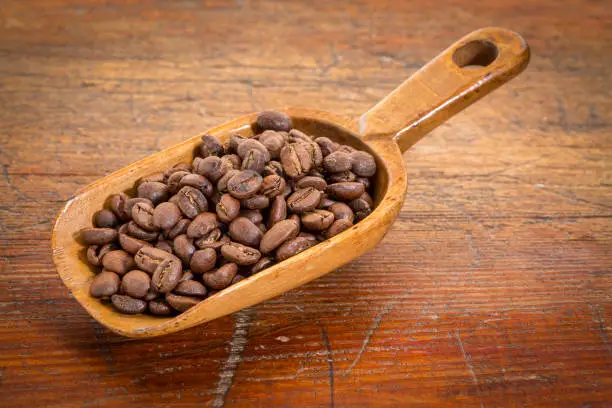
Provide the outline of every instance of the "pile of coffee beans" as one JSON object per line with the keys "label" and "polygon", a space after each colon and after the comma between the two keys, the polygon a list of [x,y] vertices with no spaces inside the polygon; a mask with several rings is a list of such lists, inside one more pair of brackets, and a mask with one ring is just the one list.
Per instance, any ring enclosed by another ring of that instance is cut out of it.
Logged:
{"label": "pile of coffee beans", "polygon": [[120,312],[129,314],[148,313],[159,316],[169,316],[186,311],[208,296],[301,252],[347,229],[372,212],[371,183],[376,171],[376,162],[371,154],[338,144],[326,137],[315,137],[293,128],[291,118],[282,112],[266,111],[258,116],[256,126],[260,133],[250,139],[234,133],[225,147],[212,135],[203,136],[198,155],[192,162],[178,164],[162,173],[152,174],[139,180],[135,186],[136,198],[121,193],[110,196],[105,209],[96,212],[93,221],[94,227],[81,230],[82,241],[89,246],[86,252],[87,261],[99,270],[90,287],[91,296],[110,302]]}

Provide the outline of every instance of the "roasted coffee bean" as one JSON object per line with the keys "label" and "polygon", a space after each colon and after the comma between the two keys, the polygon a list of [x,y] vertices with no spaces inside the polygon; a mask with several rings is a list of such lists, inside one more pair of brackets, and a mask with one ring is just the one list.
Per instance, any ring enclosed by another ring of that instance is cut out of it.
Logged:
{"label": "roasted coffee bean", "polygon": [[255,274],[273,265],[274,263],[273,259],[269,257],[262,257],[257,263],[252,266],[250,270],[251,274]]}
{"label": "roasted coffee bean", "polygon": [[242,170],[251,170],[261,174],[263,171],[266,163],[264,153],[256,149],[252,149],[247,153],[242,162],[241,166]]}
{"label": "roasted coffee bean", "polygon": [[206,197],[210,197],[213,192],[214,188],[212,184],[208,179],[203,176],[199,174],[190,173],[182,177],[179,183],[179,187],[181,188],[186,186],[190,186],[197,189],[203,193]]}
{"label": "roasted coffee bean", "polygon": [[207,293],[207,290],[205,286],[199,282],[192,280],[184,280],[186,281],[181,281],[173,291],[173,293],[180,295],[187,296],[201,297],[205,297]]}
{"label": "roasted coffee bean", "polygon": [[165,297],[166,302],[174,309],[180,312],[184,312],[197,305],[201,300],[200,298],[187,296],[178,295],[171,293],[167,293]]}
{"label": "roasted coffee bean", "polygon": [[115,308],[122,313],[127,314],[137,314],[141,313],[145,311],[147,307],[147,303],[143,300],[139,299],[135,299],[129,296],[114,294],[111,298],[112,303]]}
{"label": "roasted coffee bean", "polygon": [[[186,186],[181,188],[177,194],[178,198],[176,203],[183,214],[188,218],[192,219],[198,216],[198,214],[208,211],[208,205],[207,200],[203,193],[194,187]],[[212,158],[216,156],[211,156]]]}
{"label": "roasted coffee bean", "polygon": [[313,140],[319,145],[319,146],[324,157],[327,156],[335,151],[335,146],[333,142],[329,138],[325,137],[319,137]]}
{"label": "roasted coffee bean", "polygon": [[344,219],[348,220],[350,223],[354,223],[354,213],[348,205],[344,203],[337,202],[328,207],[328,210],[334,214],[335,220]]}
{"label": "roasted coffee bean", "polygon": [[214,190],[214,191],[210,198],[211,205],[215,207],[219,202],[221,198],[222,194],[218,190]]}
{"label": "roasted coffee bean", "polygon": [[325,175],[318,170],[316,169],[311,169],[307,174],[307,176],[316,177],[323,179],[325,178]]}
{"label": "roasted coffee bean", "polygon": [[258,150],[263,156],[263,160],[266,164],[270,159],[270,153],[262,143],[257,140],[253,139],[247,139],[238,146],[237,151],[238,155],[243,161],[242,165],[244,166],[244,162],[247,158],[251,150]]}
{"label": "roasted coffee bean", "polygon": [[330,238],[346,230],[352,226],[354,224],[347,219],[338,219],[332,224],[326,232],[326,238]]}
{"label": "roasted coffee bean", "polygon": [[368,216],[372,211],[372,209],[365,209],[361,210],[355,211],[355,218],[356,222],[358,222],[362,220]]}
{"label": "roasted coffee bean", "polygon": [[234,197],[240,199],[248,198],[256,194],[260,187],[262,182],[262,177],[256,172],[249,170],[243,170],[229,180],[227,188],[229,193]]}
{"label": "roasted coffee bean", "polygon": [[171,229],[164,231],[164,234],[167,239],[173,240],[177,236],[186,233],[187,229],[191,222],[191,220],[183,218],[178,221]]}
{"label": "roasted coffee bean", "polygon": [[223,156],[223,147],[217,138],[211,135],[204,135],[201,137],[202,141],[200,145],[200,155],[204,158],[211,156]]}
{"label": "roasted coffee bean", "polygon": [[95,245],[89,246],[86,252],[86,257],[89,263],[95,266],[99,266],[102,264],[102,260],[106,254],[114,250],[120,249],[114,242],[109,244],[101,245]]}
{"label": "roasted coffee bean", "polygon": [[168,303],[164,300],[159,300],[150,300],[148,304],[148,309],[151,314],[157,316],[170,316],[172,313],[172,309]]}
{"label": "roasted coffee bean", "polygon": [[95,276],[91,284],[90,289],[90,295],[97,298],[108,297],[112,296],[118,292],[120,283],[120,279],[118,275],[114,272],[108,271],[102,271],[101,273]]}
{"label": "roasted coffee bean", "polygon": [[365,177],[357,177],[355,181],[363,184],[366,191],[370,189],[371,183],[370,179]]}
{"label": "roasted coffee bean", "polygon": [[99,228],[114,228],[117,226],[118,222],[117,216],[110,210],[104,209],[99,211],[94,214],[94,225]]}
{"label": "roasted coffee bean", "polygon": [[201,237],[194,240],[195,245],[200,249],[209,248],[218,249],[222,245],[219,241],[222,236],[222,232],[218,227],[209,233]]}
{"label": "roasted coffee bean", "polygon": [[263,111],[258,115],[256,123],[258,127],[262,130],[289,131],[292,129],[292,121],[290,116],[282,112],[274,111]]}
{"label": "roasted coffee bean", "polygon": [[240,202],[229,194],[223,194],[219,202],[216,206],[216,213],[219,219],[223,222],[229,223],[238,216],[240,209]]}
{"label": "roasted coffee bean", "polygon": [[259,192],[270,198],[272,198],[281,194],[284,192],[286,184],[285,180],[281,177],[277,175],[270,175],[263,178],[260,188]]}
{"label": "roasted coffee bean", "polygon": [[206,212],[197,216],[191,223],[187,229],[187,237],[196,239],[209,234],[213,230],[219,227],[219,224],[215,213]]}
{"label": "roasted coffee bean", "polygon": [[168,169],[164,172],[164,179],[167,183],[168,178],[174,173],[178,171],[192,172],[192,168],[191,164],[187,163],[180,163]]}
{"label": "roasted coffee bean", "polygon": [[193,280],[195,276],[190,270],[185,270],[179,282],[179,283],[190,280]]}
{"label": "roasted coffee bean", "polygon": [[334,221],[334,215],[332,212],[324,210],[317,209],[312,212],[306,213],[301,218],[302,225],[307,229],[313,231],[321,231],[329,228]]}
{"label": "roasted coffee bean", "polygon": [[85,228],[81,230],[81,237],[84,243],[88,245],[102,245],[110,243],[116,240],[118,235],[117,230],[110,228]]}
{"label": "roasted coffee bean", "polygon": [[299,189],[303,189],[309,187],[313,187],[320,191],[324,191],[327,186],[325,179],[320,177],[307,176],[302,178],[296,182],[296,187]]}
{"label": "roasted coffee bean", "polygon": [[256,249],[235,242],[231,242],[221,247],[221,252],[224,257],[229,261],[237,264],[238,265],[251,265],[256,263],[261,257],[261,253]]}
{"label": "roasted coffee bean", "polygon": [[171,254],[173,253],[173,249],[171,244],[169,242],[162,239],[159,239],[157,243],[155,244],[155,248],[160,249]]}
{"label": "roasted coffee bean", "polygon": [[283,178],[285,177],[285,174],[281,163],[277,161],[270,161],[265,167],[263,172],[263,176],[266,177],[270,175],[276,175]]}
{"label": "roasted coffee bean", "polygon": [[159,235],[157,231],[149,231],[145,230],[139,226],[133,221],[129,221],[131,222],[127,223],[126,232],[130,235],[136,238],[146,241],[151,242],[157,239]]}
{"label": "roasted coffee bean", "polygon": [[149,242],[144,241],[124,233],[119,233],[119,243],[121,247],[127,252],[131,254],[135,254],[144,246],[152,246]]}
{"label": "roasted coffee bean", "polygon": [[232,134],[230,137],[229,143],[229,147],[231,151],[236,152],[239,144],[248,139],[244,136],[237,134]]}
{"label": "roasted coffee bean", "polygon": [[245,276],[238,274],[234,276],[234,277],[230,283],[230,285],[233,285],[243,280],[248,279]]}
{"label": "roasted coffee bean", "polygon": [[192,255],[196,252],[196,247],[194,246],[193,239],[187,237],[187,235],[183,234],[176,237],[173,242],[174,253],[178,256],[185,265],[189,265]]}
{"label": "roasted coffee bean", "polygon": [[280,158],[283,169],[286,175],[293,178],[297,178],[306,174],[312,167],[312,159],[309,152],[306,148],[303,143],[296,143],[292,144],[286,145],[281,149]]}
{"label": "roasted coffee bean", "polygon": [[125,207],[126,203],[129,198],[126,194],[122,193],[116,194],[111,196],[109,200],[109,205],[111,209],[119,219],[124,221],[130,219],[131,215],[130,213],[126,211]]}
{"label": "roasted coffee bean", "polygon": [[312,165],[312,169],[322,169],[323,159],[324,159],[319,145],[312,141],[308,141],[310,142],[304,143],[307,150],[310,156]]}
{"label": "roasted coffee bean", "polygon": [[145,203],[151,205],[149,206],[154,206],[153,202],[150,200],[146,198],[136,197],[137,198],[132,198],[127,200],[125,204],[125,210],[129,215],[128,219],[132,220],[132,211],[134,206],[139,203]]}
{"label": "roasted coffee bean", "polygon": [[262,237],[259,247],[260,251],[264,254],[270,253],[282,244],[287,241],[294,238],[298,235],[300,229],[299,224],[291,220],[282,220],[273,225]]}
{"label": "roasted coffee bean", "polygon": [[194,252],[194,253],[189,264],[190,268],[193,273],[200,274],[208,271],[214,267],[216,262],[216,251],[211,248],[206,248]]}
{"label": "roasted coffee bean", "polygon": [[153,219],[154,207],[147,203],[138,203],[132,207],[132,219],[138,226],[147,231],[155,231],[159,229],[159,227],[155,225]]}
{"label": "roasted coffee bean", "polygon": [[250,220],[244,217],[238,217],[230,223],[229,230],[230,235],[233,240],[245,245],[253,247],[258,247],[263,235],[260,229]]}
{"label": "roasted coffee bean", "polygon": [[320,191],[312,187],[306,187],[308,188],[296,190],[287,200],[287,205],[290,210],[294,213],[299,214],[310,211],[314,210],[318,205],[320,201],[321,195]]}
{"label": "roasted coffee bean", "polygon": [[193,168],[195,172],[205,177],[213,183],[216,183],[225,173],[231,169],[227,162],[222,160],[216,156],[210,156],[203,159],[199,157],[196,157],[193,162]]}
{"label": "roasted coffee bean", "polygon": [[[180,170],[182,171],[177,171],[170,175],[167,180],[168,190],[170,194],[176,194],[182,186],[181,185],[181,180],[186,176],[191,174],[193,174],[185,171]],[[199,176],[202,177],[204,176]]]}
{"label": "roasted coffee bean", "polygon": [[323,194],[319,203],[318,208],[326,209],[335,203],[337,202],[335,201],[330,199],[327,195],[328,194]]}
{"label": "roasted coffee bean", "polygon": [[374,157],[370,154],[364,151],[356,151],[350,154],[352,165],[352,172],[361,177],[369,177],[373,176],[376,172],[377,166]]}
{"label": "roasted coffee bean", "polygon": [[303,132],[297,129],[291,129],[288,133],[288,139],[289,143],[309,143],[313,142],[313,140],[310,136]]}
{"label": "roasted coffee bean", "polygon": [[215,234],[218,230],[214,230],[208,235],[210,236],[205,236],[194,241],[196,245],[199,249],[211,248],[218,252],[219,252],[221,247],[226,244],[230,242],[230,238],[225,235],[221,235],[217,240],[213,241],[211,240],[210,235]]}
{"label": "roasted coffee bean", "polygon": [[152,201],[154,206],[163,201],[167,201],[168,197],[168,187],[166,184],[158,182],[145,182],[138,185],[137,190],[138,197],[142,198],[146,198]]}
{"label": "roasted coffee bean", "polygon": [[361,196],[355,199],[350,201],[348,204],[354,212],[371,209],[373,206],[373,201],[369,194],[364,192]]}
{"label": "roasted coffee bean", "polygon": [[231,169],[240,169],[242,165],[242,159],[236,154],[230,154],[225,156],[224,157],[223,155],[222,160],[226,160],[230,166]]}
{"label": "roasted coffee bean", "polygon": [[342,172],[351,169],[352,163],[350,154],[340,151],[336,151],[326,156],[323,162],[326,171],[332,173]]}
{"label": "roasted coffee bean", "polygon": [[134,258],[130,254],[125,251],[121,250],[116,250],[110,252],[106,254],[102,260],[102,264],[105,269],[110,271],[115,272],[120,275],[124,274],[135,267]]}
{"label": "roasted coffee bean", "polygon": [[350,146],[346,145],[339,145],[337,149],[335,150],[337,151],[345,153],[351,154],[356,151],[356,149]]}
{"label": "roasted coffee bean", "polygon": [[156,291],[152,288],[149,288],[149,289],[143,299],[143,300],[147,301],[147,302],[158,298],[162,296],[161,294]]}
{"label": "roasted coffee bean", "polygon": [[242,217],[248,218],[252,222],[255,224],[261,223],[263,220],[263,216],[261,210],[256,210],[244,209],[240,211],[239,216]]}
{"label": "roasted coffee bean", "polygon": [[180,259],[170,254],[165,254],[168,256],[160,262],[154,272],[151,280],[151,284],[154,289],[155,290],[160,293],[167,293],[174,289],[178,284],[182,276],[182,267]]}
{"label": "roasted coffee bean", "polygon": [[285,260],[304,251],[309,248],[317,244],[316,239],[307,238],[298,236],[286,242],[279,247],[276,252],[276,259],[280,262]]}
{"label": "roasted coffee bean", "polygon": [[167,230],[171,229],[181,218],[181,212],[179,208],[175,203],[165,202],[160,204],[154,209],[152,218],[153,218],[152,222],[155,227]]}
{"label": "roasted coffee bean", "polygon": [[298,214],[293,214],[287,218],[290,220],[291,220],[295,221],[299,226],[301,222],[300,217]]}
{"label": "roasted coffee bean", "polygon": [[282,135],[274,131],[268,130],[263,132],[260,136],[259,141],[270,153],[271,158],[275,159],[280,157],[280,151],[284,145],[285,141]]}
{"label": "roasted coffee bean", "polygon": [[145,176],[141,178],[137,181],[137,184],[140,184],[144,182],[160,182],[164,183],[166,179],[164,175],[164,172],[156,172],[158,173],[153,173],[149,175]]}
{"label": "roasted coffee bean", "polygon": [[357,180],[357,176],[351,171],[350,170],[346,170],[346,171],[336,173],[332,173],[327,177],[327,181],[331,184],[345,182],[352,182]]}
{"label": "roasted coffee bean", "polygon": [[227,263],[216,270],[202,274],[202,281],[210,288],[219,290],[224,288],[230,285],[233,279],[236,275],[238,271],[238,266],[234,263]]}
{"label": "roasted coffee bean", "polygon": [[227,189],[229,181],[232,177],[240,173],[242,171],[241,170],[234,169],[230,169],[217,183],[217,191],[221,193],[225,193],[228,191]]}
{"label": "roasted coffee bean", "polygon": [[144,271],[152,275],[156,269],[165,259],[172,258],[176,258],[175,256],[157,248],[145,246],[138,251],[134,257],[134,260],[139,269]]}
{"label": "roasted coffee bean", "polygon": [[287,206],[285,198],[281,195],[274,197],[271,204],[269,213],[268,218],[268,225],[267,223],[268,228],[272,227],[273,225],[282,220],[286,219],[287,215]]}
{"label": "roasted coffee bean", "polygon": [[151,285],[151,280],[148,274],[140,270],[131,270],[124,275],[121,280],[121,291],[122,293],[134,298],[143,298],[147,293]]}
{"label": "roasted coffee bean", "polygon": [[347,201],[352,200],[361,196],[365,192],[365,188],[362,183],[354,182],[343,182],[329,185],[326,190],[329,195],[334,198]]}
{"label": "roasted coffee bean", "polygon": [[260,210],[269,207],[270,199],[265,195],[256,195],[239,201],[242,208],[254,210]]}

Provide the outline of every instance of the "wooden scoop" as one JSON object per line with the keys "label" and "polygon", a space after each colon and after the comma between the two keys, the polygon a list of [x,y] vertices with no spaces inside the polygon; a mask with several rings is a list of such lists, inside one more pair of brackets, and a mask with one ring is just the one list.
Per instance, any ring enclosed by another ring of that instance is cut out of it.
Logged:
{"label": "wooden scoop", "polygon": [[[311,135],[321,136],[368,151],[376,158],[378,168],[374,185],[375,209],[369,216],[344,232],[240,282],[208,298],[189,310],[175,317],[164,318],[146,315],[124,315],[89,295],[89,288],[94,275],[93,269],[85,262],[85,248],[74,239],[82,228],[90,227],[93,214],[100,209],[109,195],[124,191],[133,194],[135,181],[141,177],[164,170],[178,163],[191,162],[200,142],[199,135],[142,160],[105,177],[84,188],[68,201],[57,218],[52,235],[53,258],[60,276],[75,298],[98,322],[119,334],[130,337],[152,337],[179,331],[220,317],[269,299],[324,275],[358,257],[378,244],[400,212],[408,184],[401,154],[433,129],[458,112],[519,74],[529,64],[529,47],[521,36],[511,31],[499,28],[486,28],[471,33],[454,44],[416,73],[356,121],[320,111],[293,108],[281,109],[292,117],[294,127]],[[234,120],[207,131],[224,142],[234,133],[252,137],[255,113]]]}

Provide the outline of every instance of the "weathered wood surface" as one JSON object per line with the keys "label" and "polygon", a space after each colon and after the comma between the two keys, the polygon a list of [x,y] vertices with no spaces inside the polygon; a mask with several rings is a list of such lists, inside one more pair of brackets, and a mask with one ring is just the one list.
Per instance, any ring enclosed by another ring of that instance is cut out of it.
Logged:
{"label": "weathered wood surface", "polygon": [[[0,231],[0,401],[2,406],[189,406],[450,406],[483,407],[514,406],[601,407],[612,405],[612,135],[612,13],[604,1],[481,2],[325,1],[233,1],[165,2],[4,0],[0,5]],[[180,333],[156,339],[132,341],[102,330],[67,294],[55,272],[49,250],[51,224],[60,206],[74,191],[101,176],[235,116],[270,107],[288,105],[316,107],[356,118],[423,64],[465,33],[488,24],[511,28],[526,36],[534,52],[530,67],[518,79],[439,128],[405,154],[410,189],[398,221],[377,249],[323,278],[250,309]]]}

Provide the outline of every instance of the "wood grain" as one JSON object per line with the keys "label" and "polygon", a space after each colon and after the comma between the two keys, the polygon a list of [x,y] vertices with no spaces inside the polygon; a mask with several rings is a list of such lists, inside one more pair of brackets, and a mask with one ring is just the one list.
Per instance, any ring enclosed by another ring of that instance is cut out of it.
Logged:
{"label": "wood grain", "polygon": [[[56,0],[21,2],[8,0],[0,7],[0,159],[2,163],[0,214],[0,400],[3,406],[85,406],[200,405],[233,407],[254,406],[509,406],[604,407],[612,402],[612,250],[611,205],[612,57],[612,13],[603,1],[492,2],[302,1],[257,1],[149,2]],[[52,220],[73,192],[102,176],[229,119],[271,106],[300,105],[358,117],[420,66],[467,32],[488,25],[505,26],[523,34],[534,51],[530,67],[522,76],[437,129],[404,155],[410,188],[398,220],[381,244],[373,251],[331,274],[243,312],[160,339],[130,341],[112,334],[93,321],[69,295],[56,275],[49,248]]]}

